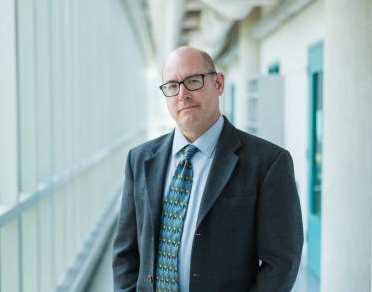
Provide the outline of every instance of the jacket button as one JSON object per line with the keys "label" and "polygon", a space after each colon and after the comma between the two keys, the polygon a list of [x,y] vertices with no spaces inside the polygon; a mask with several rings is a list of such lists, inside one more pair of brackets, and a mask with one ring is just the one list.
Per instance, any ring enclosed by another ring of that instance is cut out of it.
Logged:
{"label": "jacket button", "polygon": [[195,233],[195,237],[196,236],[200,237],[201,235],[201,233]]}
{"label": "jacket button", "polygon": [[200,275],[196,273],[194,273],[191,275],[195,278],[199,277]]}
{"label": "jacket button", "polygon": [[154,276],[152,275],[148,275],[147,278],[150,283],[153,283],[154,281]]}

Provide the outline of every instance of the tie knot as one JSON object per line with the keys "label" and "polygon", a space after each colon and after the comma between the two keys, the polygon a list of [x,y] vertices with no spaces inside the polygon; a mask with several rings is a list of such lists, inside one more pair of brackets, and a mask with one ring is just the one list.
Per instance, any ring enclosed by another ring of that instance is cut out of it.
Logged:
{"label": "tie knot", "polygon": [[184,152],[184,159],[188,160],[189,162],[193,156],[199,149],[196,146],[189,144],[186,147],[185,145]]}

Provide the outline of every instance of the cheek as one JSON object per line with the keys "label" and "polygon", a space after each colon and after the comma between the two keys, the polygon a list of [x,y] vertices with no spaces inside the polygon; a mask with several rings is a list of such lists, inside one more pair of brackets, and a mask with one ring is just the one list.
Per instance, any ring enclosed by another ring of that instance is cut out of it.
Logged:
{"label": "cheek", "polygon": [[218,102],[216,98],[212,98],[213,97],[209,98],[210,99],[204,101],[204,110],[208,111],[209,112],[215,111],[214,110],[217,106],[218,108]]}
{"label": "cheek", "polygon": [[168,110],[172,117],[174,117],[176,112],[176,106],[175,102],[171,101],[167,101],[167,104],[166,102]]}

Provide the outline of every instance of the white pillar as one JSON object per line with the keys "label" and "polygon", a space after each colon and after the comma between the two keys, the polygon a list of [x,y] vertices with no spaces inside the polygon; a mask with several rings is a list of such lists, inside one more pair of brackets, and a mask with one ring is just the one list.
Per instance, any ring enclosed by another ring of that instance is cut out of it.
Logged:
{"label": "white pillar", "polygon": [[248,118],[248,104],[247,100],[248,84],[248,80],[253,77],[256,77],[259,73],[260,64],[259,45],[259,41],[253,38],[251,31],[259,16],[258,9],[255,12],[242,22],[239,32],[239,51],[240,69],[239,67],[240,76],[237,87],[236,112],[235,111],[236,119],[235,124],[239,129],[247,130]]}
{"label": "white pillar", "polygon": [[372,149],[372,0],[349,1],[345,0],[326,0],[325,76],[324,125],[324,155],[322,224],[321,292],[332,291],[343,292],[354,291],[371,291],[370,279],[371,275],[371,237]]}
{"label": "white pillar", "polygon": [[12,204],[16,202],[18,190],[18,159],[17,136],[17,96],[16,65],[16,51],[15,42],[16,38],[15,19],[15,0],[5,0],[0,2],[0,82],[0,171],[0,206],[3,204]]}

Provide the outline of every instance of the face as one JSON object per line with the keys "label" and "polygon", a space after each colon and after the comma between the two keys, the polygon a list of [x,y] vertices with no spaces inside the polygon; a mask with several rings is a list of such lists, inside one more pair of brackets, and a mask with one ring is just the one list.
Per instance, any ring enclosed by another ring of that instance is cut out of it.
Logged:
{"label": "face", "polygon": [[[217,119],[219,115],[219,96],[222,94],[224,85],[224,77],[222,73],[211,75],[204,76],[204,86],[200,89],[194,91],[190,91],[181,83],[178,96],[166,97],[167,107],[172,117],[188,139],[194,140],[209,128]],[[199,52],[189,49],[178,53],[173,53],[168,59],[164,68],[163,75],[164,83],[172,80],[181,81],[187,77],[196,74],[207,73],[208,69]]]}

